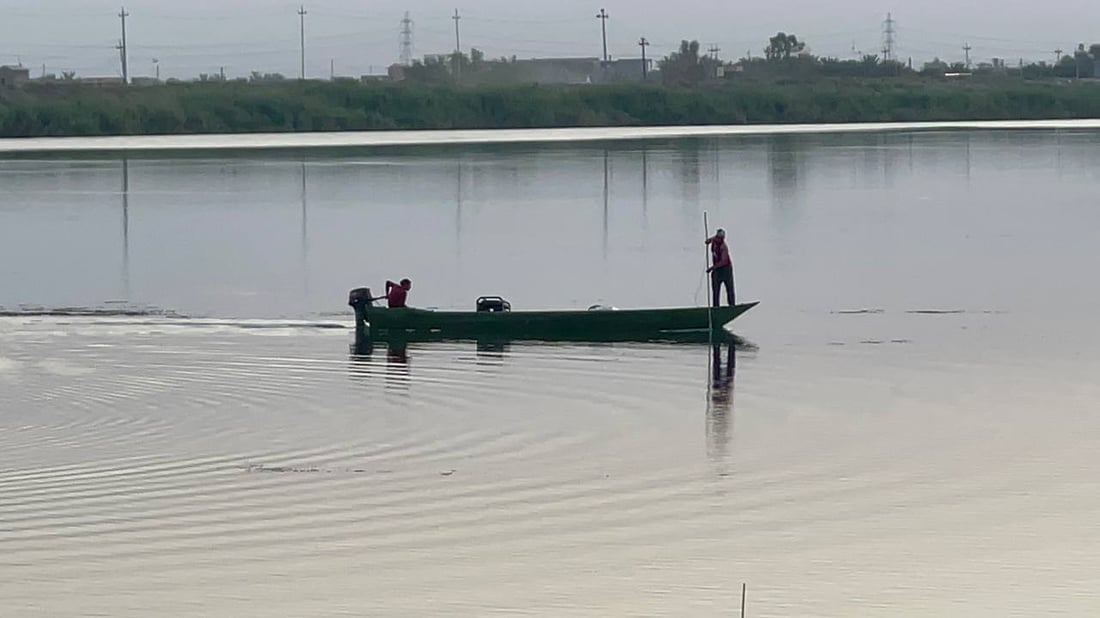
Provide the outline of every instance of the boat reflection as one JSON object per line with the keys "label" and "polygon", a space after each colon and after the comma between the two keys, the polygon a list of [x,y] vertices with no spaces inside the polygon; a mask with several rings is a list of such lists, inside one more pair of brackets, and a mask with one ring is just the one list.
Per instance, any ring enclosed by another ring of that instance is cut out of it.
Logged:
{"label": "boat reflection", "polygon": [[[400,363],[408,365],[408,348],[410,343],[419,343],[444,342],[441,340],[411,339],[389,337],[383,340],[359,339],[349,347],[352,359],[368,360],[374,355],[376,347],[381,346],[385,348],[387,361]],[[489,340],[477,340],[472,342],[476,344],[476,349],[478,357],[501,359],[506,357],[511,348],[511,341]],[[464,343],[464,341],[449,341],[453,343]]]}
{"label": "boat reflection", "polygon": [[[460,340],[429,337],[397,337],[389,336],[383,339],[357,338],[350,348],[350,370],[354,376],[367,376],[376,373],[379,365],[375,356],[378,348],[384,349],[386,367],[407,378],[409,374],[410,361],[409,344],[422,344],[426,346],[445,343],[457,345],[473,344],[479,364],[502,365],[510,355],[513,340],[490,339],[476,340]],[[608,348],[626,344],[657,344],[696,346],[703,344],[709,345],[712,353],[711,365],[713,373],[708,385],[709,400],[708,415],[712,408],[716,415],[726,414],[732,408],[732,395],[737,349],[752,346],[740,338],[728,332],[717,341],[705,334],[692,333],[681,336],[670,336],[654,339],[592,341],[587,343],[568,342],[572,345],[585,345],[593,347]],[[535,341],[530,343],[550,345],[558,345],[563,342],[546,341],[540,342]]]}
{"label": "boat reflection", "polygon": [[[717,468],[717,476],[724,477],[730,475],[727,469],[733,432],[737,355],[739,351],[756,349],[754,345],[734,335],[701,345],[696,341],[649,341],[643,343],[679,345],[700,351],[706,349],[710,353],[706,389],[707,396],[705,420],[706,456]],[[409,340],[389,338],[383,341],[364,339],[350,346],[349,371],[355,379],[382,379],[386,388],[408,392],[412,384]],[[449,341],[459,347],[472,344],[476,351],[476,365],[503,366],[511,356],[512,341],[491,340]],[[586,347],[611,349],[620,347],[622,342],[591,342]],[[432,341],[419,341],[421,349],[434,345]],[[553,341],[544,343],[553,347]]]}
{"label": "boat reflection", "polygon": [[[503,358],[510,349],[511,345],[520,339],[461,339],[439,336],[429,333],[402,333],[398,335],[390,333],[383,337],[373,338],[357,331],[354,343],[351,346],[351,355],[368,357],[373,354],[376,346],[385,346],[389,350],[398,350],[399,355],[407,361],[407,348],[410,343],[427,344],[434,343],[475,344],[479,356]],[[610,334],[605,338],[595,336],[586,341],[571,339],[522,339],[525,343],[542,344],[564,344],[602,346],[609,346],[617,344],[700,344],[743,346],[747,344],[742,339],[731,333],[722,333],[691,332],[680,334],[671,333],[657,337],[623,337]]]}

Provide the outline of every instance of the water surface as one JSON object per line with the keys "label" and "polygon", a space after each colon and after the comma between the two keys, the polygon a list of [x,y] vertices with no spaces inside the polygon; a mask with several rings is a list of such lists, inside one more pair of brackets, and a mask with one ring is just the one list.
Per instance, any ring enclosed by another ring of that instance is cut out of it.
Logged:
{"label": "water surface", "polygon": [[[568,144],[513,144],[293,151],[18,155],[0,161],[0,527],[0,596],[11,615],[91,616],[452,615],[731,615],[740,605],[740,582],[748,582],[750,616],[1083,615],[1095,607],[1097,489],[1091,463],[1100,425],[1096,416],[1100,294],[1089,282],[1095,258],[1098,133],[1090,130],[753,136]],[[656,344],[479,346],[473,342],[352,350],[346,290],[409,275],[417,305],[465,309],[480,294],[502,294],[518,308],[681,305],[702,302],[703,214],[730,233],[740,299],[764,302],[735,323],[742,347]]]}

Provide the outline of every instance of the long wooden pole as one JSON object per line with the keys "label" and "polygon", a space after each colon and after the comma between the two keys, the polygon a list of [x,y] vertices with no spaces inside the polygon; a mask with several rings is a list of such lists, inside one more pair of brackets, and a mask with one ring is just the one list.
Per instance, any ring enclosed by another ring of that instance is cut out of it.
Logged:
{"label": "long wooden pole", "polygon": [[[708,290],[707,297],[704,299],[707,306],[708,324],[708,342],[711,349],[708,354],[707,397],[708,406],[707,410],[709,415],[711,409],[710,407],[713,402],[712,391],[714,384],[714,363],[716,360],[713,353],[714,349],[714,339],[713,320],[711,300],[713,293],[713,278],[705,270],[710,268],[710,248],[709,244],[704,244],[704,262],[705,266],[704,275],[708,283]],[[703,217],[705,239],[709,240],[710,237],[709,232],[708,215],[704,210]]]}
{"label": "long wooden pole", "polygon": [[741,610],[740,616],[743,618],[745,617],[745,612],[746,594],[747,584],[743,583],[742,587]]}
{"label": "long wooden pole", "polygon": [[[713,340],[713,322],[711,297],[713,297],[713,279],[708,273],[706,276],[708,283],[708,294],[705,300],[708,308],[708,328]],[[709,232],[708,215],[705,210],[703,215],[705,239],[710,240]],[[705,264],[707,270],[711,267],[709,258],[710,250],[709,245],[705,245]]]}

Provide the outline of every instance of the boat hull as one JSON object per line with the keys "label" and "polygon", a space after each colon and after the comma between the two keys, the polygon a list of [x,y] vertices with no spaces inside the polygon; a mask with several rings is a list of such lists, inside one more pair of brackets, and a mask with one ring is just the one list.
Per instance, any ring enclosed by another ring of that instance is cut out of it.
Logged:
{"label": "boat hull", "polygon": [[441,340],[455,339],[500,341],[519,340],[558,341],[626,341],[685,340],[706,341],[716,334],[729,333],[723,327],[759,303],[752,303],[710,309],[703,307],[625,310],[480,312],[431,311],[411,308],[391,309],[372,306],[354,299],[350,302],[356,313],[357,337],[374,339]]}

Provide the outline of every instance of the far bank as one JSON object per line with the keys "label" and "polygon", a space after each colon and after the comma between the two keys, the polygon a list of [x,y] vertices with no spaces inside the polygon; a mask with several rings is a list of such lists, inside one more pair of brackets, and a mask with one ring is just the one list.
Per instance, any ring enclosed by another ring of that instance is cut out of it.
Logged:
{"label": "far bank", "polygon": [[0,137],[166,136],[277,133],[385,132],[437,130],[456,131],[513,129],[665,127],[677,135],[675,127],[741,127],[891,123],[924,123],[1100,119],[1100,82],[895,80],[887,79],[846,79],[808,82],[752,82],[693,88],[647,84],[472,87],[361,83],[352,81],[263,83],[227,82],[92,87],[53,83],[0,92]]}

